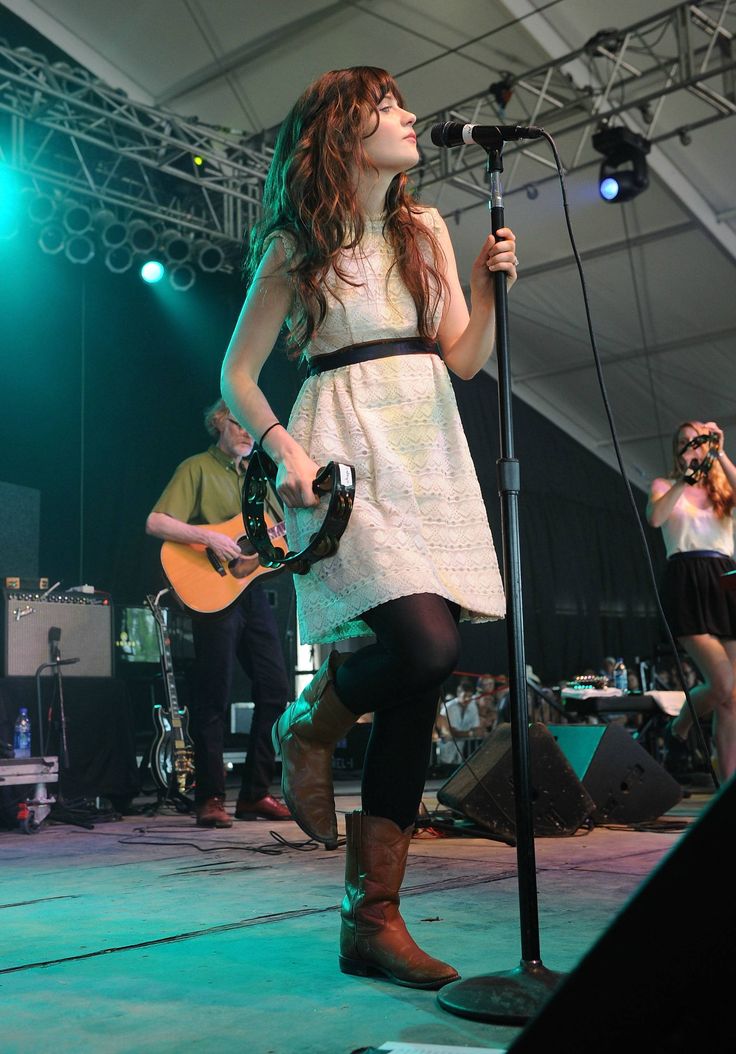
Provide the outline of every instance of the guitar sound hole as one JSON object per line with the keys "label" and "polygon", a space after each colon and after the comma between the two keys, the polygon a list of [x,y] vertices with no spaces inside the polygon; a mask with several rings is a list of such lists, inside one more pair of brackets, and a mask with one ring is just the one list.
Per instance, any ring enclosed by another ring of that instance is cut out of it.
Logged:
{"label": "guitar sound hole", "polygon": [[236,541],[243,555],[248,556],[254,555],[256,551],[254,546],[248,540],[247,536],[242,536]]}

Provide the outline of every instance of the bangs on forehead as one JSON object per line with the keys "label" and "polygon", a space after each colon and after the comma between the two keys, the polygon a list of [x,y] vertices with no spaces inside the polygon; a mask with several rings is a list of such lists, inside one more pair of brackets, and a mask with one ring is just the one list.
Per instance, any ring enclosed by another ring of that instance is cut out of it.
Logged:
{"label": "bangs on forehead", "polygon": [[403,107],[403,98],[393,77],[385,71],[374,68],[369,68],[366,79],[371,101],[376,107],[389,94],[393,95],[399,105]]}

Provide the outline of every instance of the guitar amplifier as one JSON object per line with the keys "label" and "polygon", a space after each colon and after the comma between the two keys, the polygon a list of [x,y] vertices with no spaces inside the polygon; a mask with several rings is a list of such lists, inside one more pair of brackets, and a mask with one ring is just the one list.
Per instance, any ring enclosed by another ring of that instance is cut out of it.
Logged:
{"label": "guitar amplifier", "polygon": [[62,659],[78,658],[80,662],[64,667],[64,674],[75,677],[112,677],[113,668],[112,621],[112,609],[109,604],[98,602],[89,597],[67,594],[51,595],[41,600],[41,594],[26,591],[5,590],[3,594],[2,628],[3,642],[3,672],[5,676],[33,676],[40,665],[51,660],[52,641],[57,641]]}

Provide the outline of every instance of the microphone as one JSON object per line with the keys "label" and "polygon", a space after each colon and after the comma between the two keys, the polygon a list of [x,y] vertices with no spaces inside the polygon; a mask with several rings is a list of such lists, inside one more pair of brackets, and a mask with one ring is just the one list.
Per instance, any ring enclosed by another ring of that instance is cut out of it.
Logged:
{"label": "microphone", "polygon": [[55,661],[53,665],[59,665],[57,666],[75,664],[80,662],[80,657],[71,658],[63,659],[59,658]]}
{"label": "microphone", "polygon": [[53,626],[49,628],[48,635],[48,639],[50,655],[52,662],[59,662],[61,653],[59,644],[61,636],[61,628]]}
{"label": "microphone", "polygon": [[447,122],[433,125],[431,129],[431,140],[434,145],[444,147],[451,147],[474,144],[491,148],[498,148],[501,142],[543,138],[543,129],[533,126],[512,125],[488,126],[473,124],[462,124],[458,122]]}

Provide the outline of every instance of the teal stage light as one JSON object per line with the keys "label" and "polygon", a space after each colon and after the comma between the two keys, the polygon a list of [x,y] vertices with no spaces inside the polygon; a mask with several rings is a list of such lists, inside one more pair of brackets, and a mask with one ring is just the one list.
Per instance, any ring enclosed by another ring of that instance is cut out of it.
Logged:
{"label": "teal stage light", "polygon": [[8,240],[16,235],[19,229],[20,195],[15,174],[4,166],[0,164],[0,239]]}
{"label": "teal stage light", "polygon": [[140,275],[143,280],[150,284],[155,284],[163,279],[165,272],[164,266],[160,261],[154,260],[148,260],[142,266],[140,270]]}

